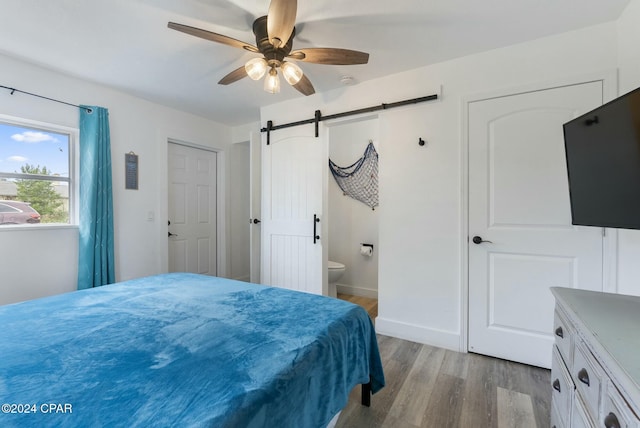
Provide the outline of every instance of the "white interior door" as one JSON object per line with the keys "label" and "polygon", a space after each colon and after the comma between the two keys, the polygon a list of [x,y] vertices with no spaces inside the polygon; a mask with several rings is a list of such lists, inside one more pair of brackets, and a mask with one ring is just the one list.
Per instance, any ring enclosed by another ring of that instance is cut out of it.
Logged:
{"label": "white interior door", "polygon": [[217,214],[217,153],[174,143],[168,143],[168,192],[169,234],[168,263],[170,272],[188,272],[211,275],[217,275]]}
{"label": "white interior door", "polygon": [[476,101],[468,103],[469,171],[469,317],[468,343],[470,351],[543,367],[550,367],[551,359],[554,299],[548,289],[554,286],[601,290],[603,282],[603,229],[571,226],[571,221],[562,124],[602,104],[603,100],[603,81],[586,83]]}
{"label": "white interior door", "polygon": [[250,172],[250,206],[249,210],[250,214],[249,232],[250,240],[250,281],[254,283],[261,283],[260,272],[261,234],[261,139],[260,134],[256,132],[252,132],[250,136],[250,164],[249,168]]}
{"label": "white interior door", "polygon": [[[318,294],[327,294],[323,252],[323,242],[326,235],[323,220],[323,210],[326,188],[323,184],[326,179],[327,160],[326,137],[316,139],[307,127],[294,127],[275,131],[271,134],[269,146],[263,141],[262,160],[263,173],[262,190],[262,283],[271,285]],[[319,221],[314,223],[314,215]],[[262,138],[266,142],[266,134]]]}

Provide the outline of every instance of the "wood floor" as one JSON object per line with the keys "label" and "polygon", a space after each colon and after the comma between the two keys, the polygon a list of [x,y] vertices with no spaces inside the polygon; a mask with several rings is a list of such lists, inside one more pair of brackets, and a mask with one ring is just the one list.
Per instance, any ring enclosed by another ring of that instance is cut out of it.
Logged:
{"label": "wood floor", "polygon": [[[341,413],[336,428],[380,427],[401,428],[431,427],[490,428],[514,428],[549,427],[551,397],[550,374],[548,370],[470,353],[461,353],[379,335],[378,340],[387,385],[371,398],[371,408],[363,407],[360,403],[360,386],[352,390],[348,405]],[[362,297],[342,295],[337,297],[363,305],[371,313],[374,308],[377,316],[377,302]]]}
{"label": "wood floor", "polygon": [[378,314],[378,303],[377,299],[375,299],[364,297],[338,293],[337,296],[339,299],[346,300],[353,303],[357,304],[363,307],[369,314],[374,321]]}

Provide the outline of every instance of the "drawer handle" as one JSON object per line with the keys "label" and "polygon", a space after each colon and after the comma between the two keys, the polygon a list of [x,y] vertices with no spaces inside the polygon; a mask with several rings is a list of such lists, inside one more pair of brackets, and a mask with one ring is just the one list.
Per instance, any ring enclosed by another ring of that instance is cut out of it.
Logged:
{"label": "drawer handle", "polygon": [[584,368],[582,368],[578,373],[578,378],[580,381],[588,386],[590,386],[590,382],[588,373],[586,369]]}
{"label": "drawer handle", "polygon": [[615,414],[614,413],[610,413],[605,417],[604,422],[606,428],[621,428],[621,426]]}
{"label": "drawer handle", "polygon": [[560,337],[561,338],[565,337],[563,335],[563,331],[562,327],[558,327],[555,331],[556,336]]}
{"label": "drawer handle", "polygon": [[558,391],[560,394],[561,390],[559,379],[555,379],[552,384],[553,388],[554,389]]}

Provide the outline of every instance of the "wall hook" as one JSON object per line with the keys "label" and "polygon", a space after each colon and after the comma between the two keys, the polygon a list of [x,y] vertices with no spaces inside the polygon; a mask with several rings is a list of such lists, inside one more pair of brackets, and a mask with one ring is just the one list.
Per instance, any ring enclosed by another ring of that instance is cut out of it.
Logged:
{"label": "wall hook", "polygon": [[420,136],[418,143],[420,146],[424,146],[426,144],[425,140],[423,140]]}

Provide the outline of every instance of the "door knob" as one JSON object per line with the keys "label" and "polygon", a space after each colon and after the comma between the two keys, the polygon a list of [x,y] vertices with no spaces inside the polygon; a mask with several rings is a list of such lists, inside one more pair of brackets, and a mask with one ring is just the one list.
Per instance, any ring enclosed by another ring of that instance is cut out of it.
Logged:
{"label": "door knob", "polygon": [[253,219],[253,224],[257,224],[261,222],[259,219]]}
{"label": "door knob", "polygon": [[170,232],[168,232],[168,237],[175,236],[179,236],[176,234],[174,234]]}
{"label": "door knob", "polygon": [[487,243],[492,243],[492,241],[484,240],[479,236],[475,236],[472,238],[472,242],[476,244]]}

